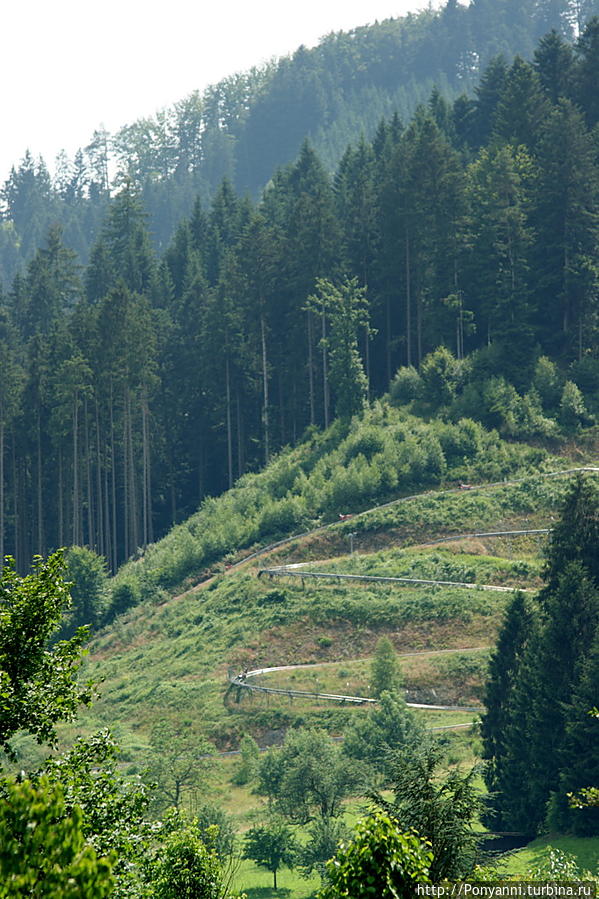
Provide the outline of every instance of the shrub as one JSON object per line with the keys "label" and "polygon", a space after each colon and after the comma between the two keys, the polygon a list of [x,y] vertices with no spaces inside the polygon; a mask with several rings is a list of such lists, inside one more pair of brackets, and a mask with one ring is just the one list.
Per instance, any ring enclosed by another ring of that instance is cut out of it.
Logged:
{"label": "shrub", "polygon": [[580,390],[574,382],[570,381],[566,381],[564,385],[560,402],[559,415],[560,424],[567,433],[572,433],[578,430],[588,417],[583,397]]}
{"label": "shrub", "polygon": [[422,380],[422,398],[434,408],[450,405],[455,398],[461,373],[461,368],[460,364],[446,347],[441,346],[425,357],[421,366],[420,373]]}
{"label": "shrub", "polygon": [[105,611],[107,587],[107,568],[105,559],[85,547],[74,546],[69,548],[65,554],[65,560],[67,567],[67,580],[72,581],[71,594],[73,603],[62,632],[61,637],[70,636],[80,625],[96,625],[101,619]]}
{"label": "shrub", "polygon": [[223,873],[216,852],[207,848],[192,826],[170,834],[166,839],[155,867],[152,883],[154,896],[158,899],[222,899],[223,891]]}
{"label": "shrub", "polygon": [[271,536],[287,531],[293,531],[302,520],[305,514],[305,506],[303,500],[299,497],[287,497],[277,501],[271,501],[266,504],[261,513],[258,527],[260,536]]}
{"label": "shrub", "polygon": [[561,394],[563,387],[563,380],[560,376],[554,363],[547,356],[541,356],[537,361],[533,378],[532,384],[539,396],[544,410],[555,414],[559,405]]}
{"label": "shrub", "polygon": [[417,370],[412,366],[404,366],[399,368],[390,386],[390,398],[392,403],[397,406],[405,405],[421,397],[423,390],[423,381]]}
{"label": "shrub", "polygon": [[112,592],[110,604],[106,614],[106,620],[110,621],[138,603],[140,599],[139,589],[134,582],[125,581],[114,585]]}
{"label": "shrub", "polygon": [[548,437],[557,435],[557,427],[554,421],[544,416],[540,398],[537,390],[533,387],[521,400],[519,414],[519,435],[522,437]]}
{"label": "shrub", "polygon": [[483,444],[483,429],[479,424],[471,419],[461,418],[456,425],[440,425],[437,429],[437,436],[448,466],[473,458],[481,451]]}
{"label": "shrub", "polygon": [[258,599],[258,604],[262,605],[279,604],[283,603],[287,600],[287,596],[284,590],[278,589],[274,589],[269,591]]}
{"label": "shrub", "polygon": [[0,897],[42,896],[46,899],[100,899],[113,893],[114,882],[111,872],[115,857],[99,858],[84,837],[83,814],[77,804],[68,808],[62,786],[42,777],[35,786],[29,779],[19,783],[3,782],[3,800],[0,804]]}
{"label": "shrub", "polygon": [[385,444],[384,437],[379,428],[369,427],[364,427],[359,429],[354,437],[349,437],[345,442],[345,460],[346,464],[361,453],[367,460],[371,460],[374,455],[383,452],[385,448]]}
{"label": "shrub", "polygon": [[518,421],[520,410],[520,397],[515,388],[502,377],[497,377],[484,382],[482,396],[484,407],[484,414],[486,418],[482,421],[489,426],[496,428],[502,433],[514,436],[518,430]]}
{"label": "shrub", "polygon": [[[585,396],[595,393],[599,390],[599,358],[587,355],[573,363],[570,369],[571,378],[579,387]],[[557,400],[559,403],[559,393]]]}
{"label": "shrub", "polygon": [[342,843],[334,858],[327,865],[328,884],[319,892],[318,899],[411,899],[416,895],[417,884],[430,883],[429,874],[432,855],[428,846],[412,833],[402,833],[396,823],[386,815],[376,813],[370,817],[358,823],[352,840],[348,843]]}

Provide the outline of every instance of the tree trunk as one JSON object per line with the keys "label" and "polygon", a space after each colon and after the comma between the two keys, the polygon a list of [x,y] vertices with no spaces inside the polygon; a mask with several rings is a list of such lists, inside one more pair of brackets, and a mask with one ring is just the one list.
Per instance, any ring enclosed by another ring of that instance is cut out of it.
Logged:
{"label": "tree trunk", "polygon": [[365,357],[365,365],[367,381],[367,402],[370,403],[371,395],[371,389],[370,384],[371,380],[370,365],[370,328],[367,322],[364,327]]}
{"label": "tree trunk", "polygon": [[123,513],[124,559],[127,560],[130,555],[130,526],[129,513],[130,509],[129,496],[129,489],[128,446],[127,407],[127,395],[125,390],[123,400]]}
{"label": "tree trunk", "polygon": [[[111,383],[110,390],[110,445],[111,467],[111,501],[112,509],[111,513],[112,525],[112,570],[116,572],[118,565],[118,546],[117,539],[118,535],[117,516],[116,475],[116,456],[115,445],[113,395],[112,381]],[[107,527],[108,525],[108,515],[107,517]]]}
{"label": "tree trunk", "polygon": [[564,296],[563,319],[563,333],[567,334],[570,326],[569,305],[569,257],[567,241],[568,237],[568,230],[566,226],[563,268],[563,288]]}
{"label": "tree trunk", "polygon": [[315,406],[314,383],[313,356],[312,311],[308,309],[307,316],[308,348],[308,364],[309,386],[310,421],[311,426],[315,424]]}
{"label": "tree trunk", "polygon": [[386,362],[387,382],[388,386],[391,382],[392,373],[391,370],[391,305],[389,293],[386,298],[386,307],[385,311],[386,315],[386,337],[385,344]]}
{"label": "tree trunk", "polygon": [[154,539],[153,524],[152,497],[152,457],[150,423],[150,415],[147,397],[145,397],[145,411],[146,443],[147,465],[146,472],[147,488],[148,528],[148,534],[149,542],[153,543]]}
{"label": "tree trunk", "polygon": [[225,361],[226,399],[226,413],[227,435],[227,451],[228,473],[228,484],[230,490],[233,485],[233,457],[232,434],[231,401],[230,372],[230,364],[228,354]]}
{"label": "tree trunk", "polygon": [[104,517],[104,500],[102,486],[102,472],[100,442],[101,437],[100,432],[99,413],[98,402],[96,397],[95,406],[96,444],[96,482],[97,504],[97,547],[100,554],[108,558],[108,554],[105,540]]}
{"label": "tree trunk", "polygon": [[0,406],[0,570],[4,567],[5,545],[5,510],[4,487],[4,458],[5,428],[3,418],[3,411]]}
{"label": "tree trunk", "polygon": [[202,432],[200,428],[198,435],[198,439],[197,443],[198,449],[198,504],[200,503],[205,493],[205,452],[204,443],[202,437]]}
{"label": "tree trunk", "polygon": [[17,560],[18,552],[18,522],[19,518],[18,497],[17,472],[16,455],[16,440],[13,429],[11,452],[13,492],[13,514],[14,518],[13,533],[13,554]]}
{"label": "tree trunk", "polygon": [[87,543],[89,547],[97,548],[97,537],[95,528],[91,465],[90,451],[89,430],[88,410],[87,397],[84,400],[84,433],[86,468],[87,511],[88,538]]}
{"label": "tree trunk", "polygon": [[244,453],[243,430],[243,420],[241,412],[241,405],[239,389],[237,387],[236,392],[236,408],[237,430],[237,446],[238,478],[244,473]]}
{"label": "tree trunk", "polygon": [[416,315],[417,319],[416,325],[417,335],[417,362],[419,367],[422,360],[422,292],[420,289],[417,293]]}
{"label": "tree trunk", "polygon": [[37,442],[37,532],[37,554],[44,555],[43,532],[43,508],[42,485],[42,461],[41,438],[41,417],[39,405],[37,411],[37,432],[36,436]]}
{"label": "tree trunk", "polygon": [[284,395],[281,369],[279,367],[278,376],[278,388],[279,410],[280,443],[281,446],[285,446],[287,441],[286,440],[285,408]]}
{"label": "tree trunk", "polygon": [[79,520],[79,494],[78,449],[78,394],[75,393],[73,401],[73,413],[72,417],[73,425],[73,497],[72,520],[72,541],[75,546],[80,545]]}
{"label": "tree trunk", "polygon": [[263,412],[264,434],[264,444],[265,464],[268,464],[270,457],[269,409],[268,379],[267,364],[266,339],[264,316],[261,314],[261,331],[262,353],[263,394]]}
{"label": "tree trunk", "polygon": [[105,547],[104,554],[114,574],[116,570],[113,560],[114,554],[112,543],[111,521],[110,512],[109,485],[109,476],[107,466],[105,466],[103,474],[104,510],[104,541]]}
{"label": "tree trunk", "polygon": [[151,499],[151,461],[149,427],[149,409],[146,391],[144,387],[142,394],[141,408],[142,412],[142,445],[143,449],[142,496],[143,534],[143,547],[147,546],[153,539]]}
{"label": "tree trunk", "polygon": [[326,329],[326,316],[323,309],[322,322],[322,360],[323,382],[323,395],[324,417],[324,422],[325,430],[329,425],[329,389],[327,365]]}
{"label": "tree trunk", "polygon": [[63,515],[64,501],[63,468],[62,446],[59,446],[59,459],[58,482],[58,506],[59,528],[59,546],[64,546],[64,519]]}
{"label": "tree trunk", "polygon": [[410,258],[410,244],[408,232],[406,228],[405,243],[406,284],[406,333],[407,365],[412,365],[411,314],[411,281]]}
{"label": "tree trunk", "polygon": [[131,508],[130,521],[132,526],[131,535],[131,542],[133,553],[137,550],[140,544],[139,535],[138,499],[136,485],[135,459],[134,454],[131,402],[130,392],[127,391],[127,414],[126,418],[128,434],[129,460],[129,492],[131,504]]}
{"label": "tree trunk", "polygon": [[15,524],[14,528],[15,538],[15,557],[17,569],[23,571],[25,560],[24,543],[24,533],[26,521],[25,503],[22,488],[22,468],[20,462],[17,458],[16,440],[13,433],[12,454],[12,458],[14,489],[14,506]]}
{"label": "tree trunk", "polygon": [[142,544],[144,548],[147,546],[149,533],[148,520],[148,459],[147,436],[147,420],[145,396],[142,396],[141,410],[142,412]]}

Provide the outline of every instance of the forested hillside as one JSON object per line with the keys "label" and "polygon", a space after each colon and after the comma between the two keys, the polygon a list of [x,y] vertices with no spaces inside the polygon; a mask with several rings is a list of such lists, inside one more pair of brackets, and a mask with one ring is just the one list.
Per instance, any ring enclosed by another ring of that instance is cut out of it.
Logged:
{"label": "forested hillside", "polygon": [[330,174],[336,167],[347,146],[362,132],[371,140],[382,118],[390,118],[395,111],[406,122],[419,102],[426,102],[435,84],[449,101],[464,93],[471,97],[481,75],[493,57],[502,53],[508,62],[517,53],[530,60],[538,39],[552,29],[569,41],[599,9],[598,0],[472,0],[467,6],[448,0],[440,11],[427,10],[342,33],[330,34],[314,49],[299,48],[292,56],[244,73],[239,73],[188,97],[151,117],[128,124],[114,135],[99,129],[72,160],[62,153],[51,177],[47,163],[35,156],[35,146],[14,168],[2,189],[2,227],[0,231],[0,281],[8,285],[24,262],[28,262],[54,223],[62,224],[66,243],[86,265],[110,199],[127,177],[136,188],[148,217],[151,240],[156,251],[164,252],[180,220],[191,213],[194,198],[199,195],[205,204],[211,201],[223,177],[228,177],[239,193],[257,196],[279,166],[292,162],[307,136]]}
{"label": "forested hillside", "polygon": [[[268,899],[389,899],[440,883],[599,883],[599,777],[597,687],[599,672],[599,15],[599,0],[474,0],[467,6],[448,0],[444,7],[324,39],[317,48],[227,81],[113,137],[99,133],[72,165],[64,158],[55,181],[29,156],[7,182],[0,245],[6,285],[0,289],[0,792],[0,897],[152,899]],[[109,154],[118,160],[118,179],[109,184]]]}
{"label": "forested hillside", "polygon": [[484,73],[475,98],[447,102],[437,91],[404,127],[397,116],[380,124],[372,143],[362,139],[348,148],[332,179],[308,142],[295,162],[277,171],[259,204],[239,196],[226,180],[207,209],[198,200],[161,259],[152,250],[140,193],[129,180],[112,200],[86,270],[80,270],[57,225],[3,298],[0,325],[0,551],[12,552],[23,566],[33,554],[64,543],[90,544],[116,565],[247,472],[260,466],[282,447],[296,442],[307,428],[326,426],[335,415],[347,418],[390,388],[393,401],[423,415],[476,419],[510,437],[553,439],[593,423],[598,408],[599,365],[596,355],[599,217],[596,72],[599,66],[599,20],[593,19],[573,46],[553,32],[539,42],[533,62],[493,60]]}

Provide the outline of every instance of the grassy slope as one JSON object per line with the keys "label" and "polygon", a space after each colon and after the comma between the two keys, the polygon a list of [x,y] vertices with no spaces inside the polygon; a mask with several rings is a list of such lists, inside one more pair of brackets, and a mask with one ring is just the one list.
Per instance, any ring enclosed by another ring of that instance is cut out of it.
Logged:
{"label": "grassy slope", "polygon": [[467,478],[485,482],[552,465],[545,451],[503,442],[495,432],[488,432],[470,420],[453,425],[436,422],[429,424],[379,402],[348,426],[337,422],[323,434],[315,433],[303,443],[280,454],[263,472],[242,477],[236,486],[221,497],[207,500],[196,514],[172,530],[165,538],[147,549],[143,557],[122,567],[114,584],[129,586],[135,598],[157,600],[165,591],[171,595],[186,583],[192,585],[220,568],[223,557],[235,558],[241,551],[336,520],[340,512],[357,511],[377,505],[395,497]]}
{"label": "grassy slope", "polygon": [[502,867],[502,871],[509,875],[523,875],[532,867],[537,867],[546,855],[549,849],[556,849],[575,857],[581,871],[589,871],[595,875],[599,874],[599,838],[586,838],[557,835],[548,835],[534,841],[524,848],[510,855]]}
{"label": "grassy slope", "polygon": [[[227,669],[297,663],[320,663],[318,668],[279,674],[276,685],[361,693],[368,690],[368,659],[380,635],[388,634],[399,652],[492,646],[509,595],[448,588],[396,587],[319,583],[303,590],[300,582],[260,579],[257,570],[270,564],[310,560],[320,569],[537,587],[540,568],[538,539],[479,539],[428,548],[417,545],[446,534],[550,525],[566,483],[562,478],[542,479],[536,471],[571,466],[571,460],[550,459],[539,450],[507,445],[476,428],[427,427],[379,404],[346,434],[339,427],[278,458],[266,472],[248,477],[224,498],[207,502],[199,513],[118,574],[115,584],[130,584],[141,601],[93,639],[85,674],[102,680],[101,698],[82,719],[79,731],[110,725],[124,748],[124,760],[132,772],[140,765],[153,721],[182,715],[197,722],[220,749],[235,748],[243,732],[252,732],[262,743],[279,738],[286,727],[313,723],[337,734],[365,710],[309,701],[227,695]],[[476,702],[481,698],[487,651],[453,655],[408,656],[402,660],[407,689],[419,701]],[[356,517],[290,543],[244,566],[224,572],[222,559],[243,556],[249,547],[335,519],[339,510],[357,512],[398,496],[424,490],[428,493]],[[228,757],[217,765],[207,785],[207,797],[234,813],[243,828],[256,818],[257,799],[230,782],[236,761]],[[525,483],[459,492],[438,489],[443,480],[499,480],[528,472]],[[444,735],[450,762],[471,758],[476,743],[466,730]],[[240,883],[266,898],[270,875],[244,865]],[[294,899],[310,895],[311,886],[284,871],[280,882]],[[471,713],[424,713],[429,726],[469,721]],[[348,533],[354,533],[358,552],[348,557]],[[190,591],[188,587],[215,572],[217,576]]]}
{"label": "grassy slope", "polygon": [[[209,735],[224,747],[248,726],[243,703],[240,710],[225,710],[222,701],[228,667],[287,664],[315,661],[340,661],[368,656],[381,633],[389,633],[399,650],[484,646],[492,643],[508,596],[456,589],[323,585],[304,590],[299,582],[280,582],[256,577],[256,571],[269,560],[263,559],[220,576],[199,590],[155,604],[148,601],[129,611],[95,639],[88,667],[90,675],[104,677],[103,698],[94,708],[93,717],[120,725],[126,744],[135,744],[156,716],[174,714],[181,701],[196,708]],[[514,526],[545,522],[554,512],[565,482],[533,478],[524,485],[477,492],[428,495],[339,525],[306,541],[298,541],[270,557],[275,561],[330,557],[335,543],[347,546],[345,534],[351,525],[359,535],[361,555],[331,563],[342,568],[359,566],[371,573],[409,570],[411,575],[456,574],[461,578],[534,586],[539,564],[534,556],[537,546],[505,545],[498,556],[497,541],[476,541],[475,552],[459,552],[460,546],[397,553],[393,548],[368,554],[368,545],[407,539],[415,532],[419,541],[428,527],[435,532]],[[257,729],[289,722],[298,712],[254,709]],[[342,718],[346,711],[330,709],[323,717]],[[508,558],[517,551],[518,561]]]}

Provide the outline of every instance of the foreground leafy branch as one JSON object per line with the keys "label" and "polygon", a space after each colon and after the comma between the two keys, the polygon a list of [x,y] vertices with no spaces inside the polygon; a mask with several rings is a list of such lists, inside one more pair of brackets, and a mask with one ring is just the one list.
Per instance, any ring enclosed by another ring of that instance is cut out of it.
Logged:
{"label": "foreground leafy branch", "polygon": [[22,729],[33,735],[39,743],[56,743],[55,725],[59,722],[73,720],[80,705],[90,703],[92,696],[92,683],[80,685],[76,682],[76,674],[80,666],[87,629],[81,627],[72,638],[49,646],[52,635],[58,630],[63,613],[70,605],[69,587],[63,579],[64,565],[62,552],[57,552],[45,560],[36,556],[32,572],[24,577],[17,575],[12,561],[3,569],[0,581],[0,748],[12,757],[10,739]]}

